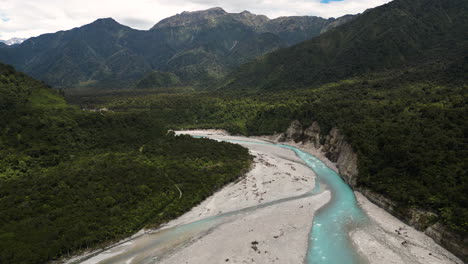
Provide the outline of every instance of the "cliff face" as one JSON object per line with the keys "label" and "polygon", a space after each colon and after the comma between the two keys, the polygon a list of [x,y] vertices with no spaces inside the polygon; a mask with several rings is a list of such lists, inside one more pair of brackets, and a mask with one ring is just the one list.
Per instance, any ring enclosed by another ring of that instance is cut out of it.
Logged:
{"label": "cliff face", "polygon": [[358,159],[357,155],[353,150],[350,144],[346,142],[343,134],[341,134],[339,130],[334,127],[326,138],[325,144],[323,146],[323,150],[326,154],[326,157],[333,162],[335,162],[340,174],[344,179],[350,186],[357,186],[357,181],[358,172],[357,163]]}
{"label": "cliff face", "polygon": [[439,244],[466,262],[468,261],[468,238],[459,236],[441,223],[438,222],[434,224],[433,219],[438,216],[432,212],[424,211],[416,209],[412,209],[402,212],[398,208],[398,204],[381,194],[372,191],[366,188],[359,187],[357,180],[359,176],[358,165],[358,156],[339,129],[333,128],[328,135],[322,135],[320,126],[317,122],[313,122],[311,126],[304,129],[304,126],[295,119],[285,133],[277,137],[277,141],[293,141],[297,143],[301,142],[305,146],[311,146],[323,152],[328,159],[336,164],[339,173],[346,183],[347,183],[355,190],[360,192],[372,202],[398,218],[404,222],[423,232]]}

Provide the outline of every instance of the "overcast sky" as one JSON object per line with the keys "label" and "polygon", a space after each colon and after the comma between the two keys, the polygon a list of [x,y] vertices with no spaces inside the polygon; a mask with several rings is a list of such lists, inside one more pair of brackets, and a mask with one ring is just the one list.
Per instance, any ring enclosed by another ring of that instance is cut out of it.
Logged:
{"label": "overcast sky", "polygon": [[246,10],[256,14],[264,14],[271,18],[282,16],[303,15],[311,15],[325,17],[338,17],[343,15],[360,13],[367,9],[389,2],[391,0],[343,0],[339,1],[325,0],[0,0],[0,39],[8,39],[14,37],[30,37],[61,30],[66,30],[90,23],[99,18],[112,17],[122,24],[139,29],[148,29],[162,19],[185,11],[203,10],[213,7],[221,7],[230,12],[240,12]]}

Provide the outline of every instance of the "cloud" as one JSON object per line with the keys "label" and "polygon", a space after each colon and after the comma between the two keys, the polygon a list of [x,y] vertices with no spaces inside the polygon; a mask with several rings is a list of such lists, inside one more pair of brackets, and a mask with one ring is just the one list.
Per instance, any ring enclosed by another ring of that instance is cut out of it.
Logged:
{"label": "cloud", "polygon": [[339,1],[319,0],[188,0],[88,0],[0,0],[0,39],[7,39],[13,37],[29,37],[61,30],[66,30],[89,23],[99,18],[112,17],[124,25],[139,29],[149,29],[160,20],[184,11],[192,11],[205,9],[213,7],[221,7],[230,12],[240,12],[247,10],[253,13],[266,15],[272,19],[281,16],[304,15],[311,15],[325,17],[337,17],[347,14],[354,14],[362,12],[369,8],[384,4],[391,0],[345,0]]}
{"label": "cloud", "polygon": [[10,19],[7,15],[1,12],[0,13],[0,20],[3,22],[8,22]]}

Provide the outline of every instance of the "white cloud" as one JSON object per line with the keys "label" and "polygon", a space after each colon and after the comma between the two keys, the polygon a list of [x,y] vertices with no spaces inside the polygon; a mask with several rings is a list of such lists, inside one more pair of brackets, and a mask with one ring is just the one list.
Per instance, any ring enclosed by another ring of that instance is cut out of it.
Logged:
{"label": "white cloud", "polygon": [[200,10],[218,6],[229,12],[240,12],[246,10],[258,14],[264,14],[271,18],[275,18],[279,16],[304,15],[312,15],[324,17],[336,17],[348,14],[354,14],[362,12],[367,9],[389,2],[391,0],[347,0],[325,4],[317,0],[184,0],[0,0],[0,39],[8,39],[14,37],[29,37],[61,30],[66,30],[89,23],[99,18],[112,17],[121,23],[137,29],[148,29],[161,19],[186,11]]}

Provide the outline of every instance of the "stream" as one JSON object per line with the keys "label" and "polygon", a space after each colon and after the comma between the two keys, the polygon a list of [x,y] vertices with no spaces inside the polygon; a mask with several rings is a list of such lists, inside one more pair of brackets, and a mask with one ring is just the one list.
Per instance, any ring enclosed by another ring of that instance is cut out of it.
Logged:
{"label": "stream", "polygon": [[[233,220],[238,214],[246,214],[262,208],[318,194],[327,188],[331,193],[331,200],[323,207],[317,211],[313,221],[312,229],[309,236],[309,243],[305,263],[310,264],[338,264],[345,263],[354,264],[367,262],[356,251],[349,237],[349,230],[367,224],[368,218],[358,205],[352,190],[335,171],[327,167],[322,161],[310,154],[288,145],[283,145],[264,142],[256,142],[236,140],[222,140],[246,145],[253,144],[271,145],[292,150],[317,176],[316,184],[313,190],[303,195],[282,199],[235,211],[221,214],[190,223],[160,230],[141,236],[115,247],[88,260],[83,262],[84,264],[97,263],[101,264],[116,263],[120,264],[141,263],[154,263],[168,254],[172,253],[210,232],[218,226]],[[128,247],[129,243],[133,246]]]}

